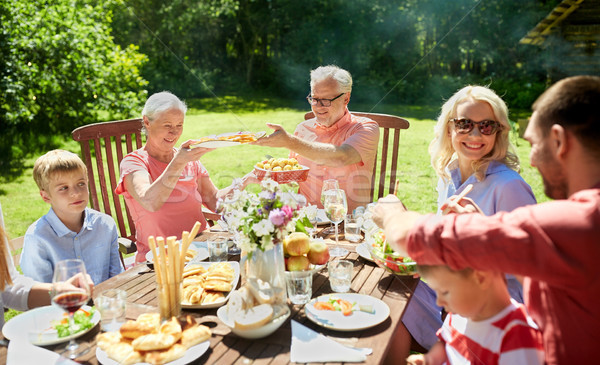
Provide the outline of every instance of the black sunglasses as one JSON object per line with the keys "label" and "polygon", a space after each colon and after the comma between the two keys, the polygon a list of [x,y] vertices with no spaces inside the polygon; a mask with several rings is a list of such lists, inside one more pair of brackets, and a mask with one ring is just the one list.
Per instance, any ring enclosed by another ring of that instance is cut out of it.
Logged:
{"label": "black sunglasses", "polygon": [[330,99],[324,99],[314,98],[309,95],[307,97],[307,101],[308,101],[310,105],[316,105],[320,103],[322,107],[329,107],[333,101],[339,98],[346,93],[342,93],[340,94],[334,98]]}
{"label": "black sunglasses", "polygon": [[475,122],[469,119],[463,118],[456,118],[449,120],[454,124],[456,132],[462,134],[467,134],[471,132],[476,125],[481,135],[491,135],[502,129],[502,126],[499,122],[491,120],[484,120],[479,122]]}

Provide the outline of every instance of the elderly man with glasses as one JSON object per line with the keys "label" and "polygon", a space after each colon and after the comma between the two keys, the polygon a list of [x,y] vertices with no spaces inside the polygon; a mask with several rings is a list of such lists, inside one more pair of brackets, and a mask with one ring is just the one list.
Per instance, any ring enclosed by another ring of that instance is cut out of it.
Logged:
{"label": "elderly man with glasses", "polygon": [[323,180],[334,179],[339,181],[340,188],[346,191],[349,212],[360,205],[365,205],[371,201],[370,190],[374,162],[379,140],[379,127],[375,121],[365,118],[352,115],[347,108],[352,88],[352,79],[349,72],[333,65],[319,67],[311,71],[311,90],[307,98],[315,117],[299,124],[293,135],[286,132],[282,126],[268,123],[266,124],[275,131],[270,135],[260,139],[253,144],[274,147],[283,147],[290,150],[289,156],[297,159],[300,164],[310,168],[308,179],[300,184],[299,192],[306,196],[309,203],[321,206],[320,199]]}

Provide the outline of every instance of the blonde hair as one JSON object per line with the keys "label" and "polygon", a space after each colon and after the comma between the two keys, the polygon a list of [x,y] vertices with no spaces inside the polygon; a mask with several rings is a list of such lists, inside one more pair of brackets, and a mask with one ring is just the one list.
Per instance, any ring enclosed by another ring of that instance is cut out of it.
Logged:
{"label": "blonde hair", "polygon": [[437,123],[434,128],[434,138],[428,147],[431,158],[431,163],[438,176],[448,182],[449,178],[446,168],[454,157],[455,153],[449,131],[449,120],[455,118],[458,105],[466,101],[478,101],[487,103],[492,109],[497,122],[501,124],[501,129],[496,133],[494,146],[491,152],[479,160],[473,162],[472,165],[476,178],[480,181],[484,179],[488,164],[492,161],[499,161],[515,171],[520,172],[519,159],[512,144],[509,139],[510,126],[508,120],[508,109],[504,101],[493,91],[486,87],[469,85],[456,92],[442,107]]}
{"label": "blonde hair", "polygon": [[69,151],[57,149],[48,152],[37,159],[34,165],[33,172],[34,179],[39,189],[46,191],[49,187],[50,180],[53,174],[77,171],[83,172],[87,179],[87,168],[79,156]]}
{"label": "blonde hair", "polygon": [[2,226],[0,224],[0,291],[2,291],[8,286],[13,284],[9,269],[9,263],[10,257],[6,255],[8,252],[10,256],[8,245],[8,237]]}

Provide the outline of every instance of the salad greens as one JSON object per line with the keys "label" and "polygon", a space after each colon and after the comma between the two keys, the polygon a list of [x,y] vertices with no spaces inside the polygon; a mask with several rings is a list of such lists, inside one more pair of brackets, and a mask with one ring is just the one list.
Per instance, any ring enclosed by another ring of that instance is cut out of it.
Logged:
{"label": "salad greens", "polygon": [[69,323],[68,315],[69,314],[65,313],[63,319],[59,320],[52,321],[52,326],[57,332],[59,338],[65,337],[91,328],[94,326],[92,319],[96,310],[95,307],[91,307],[88,311],[81,308],[74,313],[73,324],[70,328]]}

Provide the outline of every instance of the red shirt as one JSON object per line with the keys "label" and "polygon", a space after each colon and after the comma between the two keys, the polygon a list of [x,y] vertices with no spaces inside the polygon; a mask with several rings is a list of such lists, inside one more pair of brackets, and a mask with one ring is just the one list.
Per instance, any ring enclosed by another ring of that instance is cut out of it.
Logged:
{"label": "red shirt", "polygon": [[469,267],[481,270],[491,270],[524,275],[524,288],[525,304],[531,316],[542,330],[547,364],[583,364],[597,358],[597,347],[600,343],[600,183],[595,188],[577,192],[568,199],[517,208],[511,212],[502,212],[489,217],[477,214],[456,215],[452,214],[442,217],[429,215],[421,218],[409,233],[407,248],[409,255],[419,263],[428,265],[445,264],[454,269]]}
{"label": "red shirt", "polygon": [[340,186],[346,193],[349,213],[359,205],[364,206],[372,201],[370,192],[375,156],[379,141],[379,127],[377,123],[369,118],[354,116],[346,109],[345,113],[336,123],[329,127],[324,126],[317,122],[315,118],[300,123],[293,134],[304,140],[314,142],[333,144],[337,146],[347,144],[353,147],[361,157],[361,161],[357,163],[339,167],[333,167],[318,164],[293,152],[289,156],[297,159],[300,164],[310,168],[308,179],[304,182],[299,183],[299,193],[303,194],[309,202],[323,208],[320,200],[323,181],[329,179],[337,179]]}

